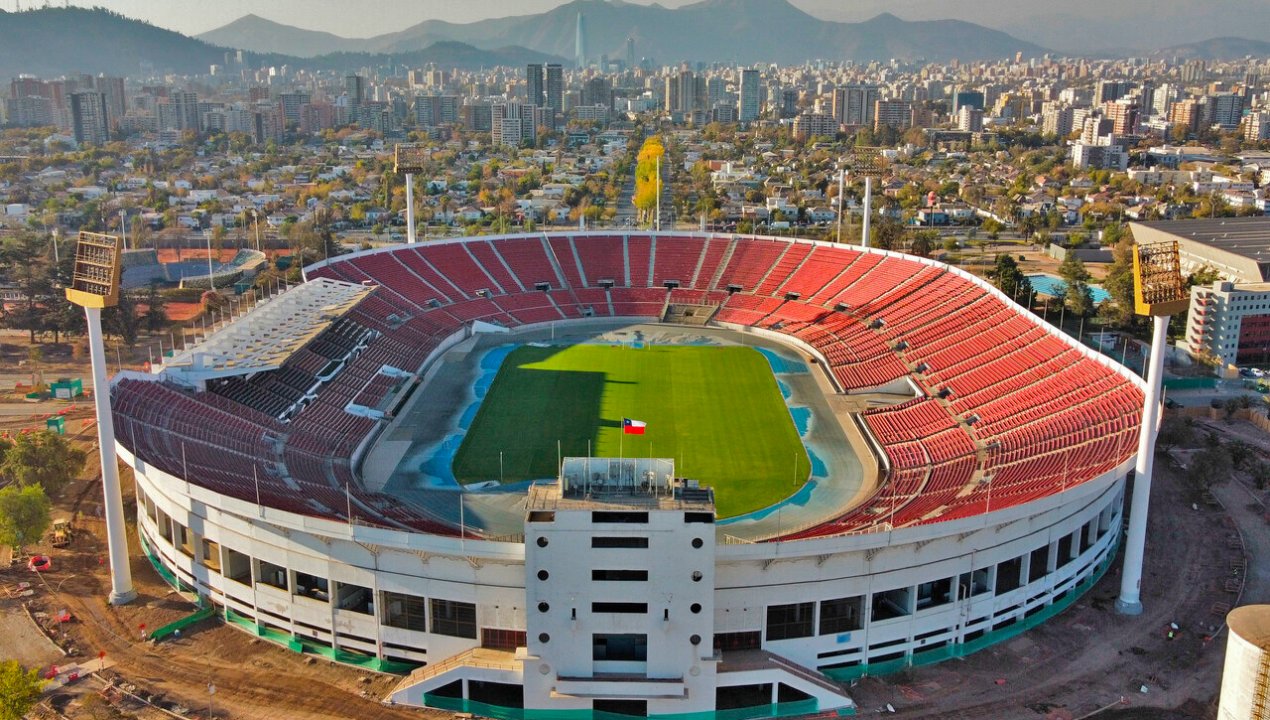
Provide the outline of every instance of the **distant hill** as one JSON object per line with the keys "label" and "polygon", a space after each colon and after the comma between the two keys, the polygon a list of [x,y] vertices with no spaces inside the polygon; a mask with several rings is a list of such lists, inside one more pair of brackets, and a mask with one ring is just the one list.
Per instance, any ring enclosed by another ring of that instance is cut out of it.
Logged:
{"label": "distant hill", "polygon": [[492,19],[462,24],[430,20],[397,32],[359,41],[300,30],[250,16],[199,37],[254,51],[286,50],[295,54],[320,52],[324,36],[329,48],[355,48],[363,52],[396,53],[416,51],[439,42],[456,41],[485,49],[520,47],[565,58],[574,58],[576,17],[583,14],[589,57],[624,57],[627,38],[634,38],[636,55],[668,64],[684,60],[714,62],[795,64],[814,59],[865,61],[893,59],[966,60],[1003,58],[1021,52],[1028,57],[1044,55],[1046,49],[973,23],[950,20],[910,22],[885,13],[863,23],[828,22],[811,16],[784,0],[704,0],[675,9],[613,0],[577,0],[543,13]]}
{"label": "distant hill", "polygon": [[[49,77],[77,73],[121,75],[137,75],[145,64],[157,73],[206,74],[210,65],[223,63],[226,49],[99,8],[53,7],[17,13],[0,11],[0,77],[12,77],[23,73]],[[301,57],[276,51],[252,54],[252,65],[289,65],[295,68],[313,68],[343,71],[380,64],[436,65],[443,67],[476,68],[500,65],[517,66],[535,62],[560,62],[561,58],[515,46],[480,48],[449,40],[406,51],[386,54],[348,51],[332,52],[316,57]],[[257,18],[243,22],[243,28],[263,28],[267,22]],[[288,26],[270,24],[284,30]]]}
{"label": "distant hill", "polygon": [[364,52],[368,47],[364,40],[344,38],[330,33],[301,29],[249,14],[217,29],[194,36],[200,40],[215,45],[264,53],[274,53],[304,58],[339,52]]}
{"label": "distant hill", "polygon": [[223,62],[224,49],[99,8],[48,7],[38,10],[23,12],[0,12],[0,78],[25,73],[52,76],[75,72],[136,75],[145,63],[160,72],[206,73],[211,64]]}
{"label": "distant hill", "polygon": [[452,41],[438,41],[421,50],[389,53],[345,52],[328,54],[316,57],[287,59],[268,56],[256,56],[263,62],[274,64],[286,62],[305,68],[324,70],[346,70],[373,65],[390,64],[417,67],[433,64],[442,67],[476,69],[500,66],[518,67],[530,63],[542,63],[565,62],[561,58],[519,47],[480,49],[464,43]]}
{"label": "distant hill", "polygon": [[1270,42],[1237,37],[1219,37],[1199,42],[1191,43],[1161,49],[1151,54],[1158,57],[1172,57],[1209,60],[1225,60],[1238,59],[1248,56],[1264,58],[1270,55]]}

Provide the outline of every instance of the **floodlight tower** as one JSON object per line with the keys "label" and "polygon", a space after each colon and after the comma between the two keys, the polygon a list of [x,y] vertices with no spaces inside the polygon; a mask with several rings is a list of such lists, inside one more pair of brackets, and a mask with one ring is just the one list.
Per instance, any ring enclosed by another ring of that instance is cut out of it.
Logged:
{"label": "floodlight tower", "polygon": [[416,227],[414,211],[414,175],[422,171],[422,165],[425,155],[425,149],[419,145],[411,144],[397,144],[395,148],[395,172],[399,174],[404,173],[406,184],[407,236],[407,243],[416,243]]}
{"label": "floodlight tower", "polygon": [[1166,350],[1167,332],[1170,317],[1188,307],[1188,295],[1181,276],[1178,245],[1175,241],[1134,245],[1133,264],[1136,314],[1153,318],[1153,334],[1147,386],[1142,414],[1120,595],[1116,602],[1116,610],[1123,615],[1137,615],[1142,613],[1140,594],[1155,443],[1159,425],[1164,354]]}
{"label": "floodlight tower", "polygon": [[106,362],[102,331],[101,314],[103,308],[116,306],[119,302],[122,246],[119,237],[80,231],[77,246],[71,286],[65,290],[68,301],[84,308],[86,313],[93,378],[93,393],[97,422],[111,578],[110,603],[114,605],[126,604],[136,597],[130,573],[122,499],[115,446],[115,437],[106,372]]}
{"label": "floodlight tower", "polygon": [[852,172],[864,177],[865,183],[861,247],[869,247],[869,238],[871,219],[872,179],[881,177],[884,166],[884,160],[879,147],[855,147],[852,154]]}

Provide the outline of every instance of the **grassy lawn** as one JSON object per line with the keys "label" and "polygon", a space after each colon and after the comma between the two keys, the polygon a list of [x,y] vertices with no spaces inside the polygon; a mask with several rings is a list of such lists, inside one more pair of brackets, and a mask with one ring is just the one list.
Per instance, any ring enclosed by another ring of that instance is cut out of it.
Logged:
{"label": "grassy lawn", "polygon": [[[811,472],[808,459],[766,359],[750,347],[653,346],[645,349],[579,344],[562,348],[520,347],[506,358],[454,460],[454,474],[462,483],[501,479],[507,483],[554,476],[557,472],[557,442],[562,456],[586,456],[589,441],[593,457],[666,457],[676,459],[677,473],[715,488],[718,513],[724,518],[764,507],[792,494]],[[645,436],[623,435],[621,423],[623,416],[648,422]]]}

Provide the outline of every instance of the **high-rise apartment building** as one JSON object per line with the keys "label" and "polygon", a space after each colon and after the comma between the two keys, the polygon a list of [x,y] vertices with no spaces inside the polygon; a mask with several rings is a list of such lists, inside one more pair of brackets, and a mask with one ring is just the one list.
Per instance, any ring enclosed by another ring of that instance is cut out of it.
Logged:
{"label": "high-rise apartment building", "polygon": [[553,116],[564,111],[564,83],[562,66],[558,64],[548,64],[545,69],[545,107],[549,108],[548,112]]}
{"label": "high-rise apartment building", "polygon": [[345,77],[345,93],[347,101],[346,107],[347,107],[349,119],[354,121],[358,116],[358,108],[366,101],[366,85],[365,78],[358,75],[349,75]]}
{"label": "high-rise apartment building", "polygon": [[1104,105],[1104,114],[1112,123],[1112,132],[1118,135],[1130,135],[1136,133],[1139,120],[1139,105],[1134,99],[1122,98]]}
{"label": "high-rise apartment building", "polygon": [[459,97],[452,95],[421,95],[415,97],[414,103],[415,123],[422,127],[434,127],[457,123],[459,119]]}
{"label": "high-rise apartment building", "polygon": [[120,77],[100,76],[96,79],[96,89],[103,94],[105,100],[107,113],[107,127],[112,129],[118,127],[126,111],[125,84],[124,78]]}
{"label": "high-rise apartment building", "polygon": [[281,108],[286,125],[290,127],[296,127],[300,125],[302,107],[311,103],[311,94],[306,92],[288,92],[279,95],[279,104]]}
{"label": "high-rise apartment building", "polygon": [[542,64],[535,63],[526,65],[526,72],[525,76],[526,84],[526,102],[536,105],[542,105],[544,101],[544,69]]}
{"label": "high-rise apartment building", "polygon": [[1238,127],[1242,121],[1243,107],[1243,96],[1233,93],[1218,93],[1208,96],[1204,122],[1210,126],[1217,126],[1223,129],[1232,129]]}
{"label": "high-rise apartment building", "polygon": [[509,103],[501,103],[491,106],[491,140],[496,145],[518,147],[536,142],[537,135],[538,107],[531,104]]}
{"label": "high-rise apartment building", "polygon": [[1171,107],[1168,118],[1171,125],[1184,127],[1186,133],[1194,133],[1199,129],[1202,112],[1202,106],[1199,100],[1187,99],[1174,103]]}
{"label": "high-rise apartment building", "polygon": [[906,130],[911,126],[912,114],[912,105],[909,101],[895,100],[876,100],[874,106],[874,130],[879,131],[888,127],[897,130]]}
{"label": "high-rise apartment building", "polygon": [[1270,140],[1270,111],[1262,110],[1249,113],[1244,120],[1244,137],[1247,142],[1257,142]]}
{"label": "high-rise apartment building", "polygon": [[77,91],[70,96],[71,104],[72,128],[76,142],[82,145],[104,145],[108,140],[108,131],[107,108],[104,94],[94,91]]}
{"label": "high-rise apartment building", "polygon": [[963,132],[981,132],[983,129],[983,110],[974,107],[969,105],[963,105],[960,109],[957,115],[957,119],[958,129]]}
{"label": "high-rise apartment building", "polygon": [[1125,81],[1113,80],[1099,80],[1096,86],[1093,101],[1095,105],[1104,105],[1118,100],[1126,95],[1129,91],[1129,83]]}
{"label": "high-rise apartment building", "polygon": [[870,85],[848,85],[834,91],[832,108],[831,112],[840,124],[854,127],[870,125],[874,124],[874,113],[876,104],[879,99],[879,87]]}
{"label": "high-rise apartment building", "polygon": [[761,101],[760,74],[757,69],[747,68],[741,70],[740,75],[738,118],[740,122],[750,122],[758,119],[761,113]]}

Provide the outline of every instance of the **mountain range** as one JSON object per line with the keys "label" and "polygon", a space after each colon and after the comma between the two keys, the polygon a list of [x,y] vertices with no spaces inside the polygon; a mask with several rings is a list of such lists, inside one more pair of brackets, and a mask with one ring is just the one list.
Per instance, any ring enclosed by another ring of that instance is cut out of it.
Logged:
{"label": "mountain range", "polygon": [[[206,74],[212,64],[222,64],[230,47],[193,38],[100,8],[70,7],[49,7],[23,12],[0,12],[0,78],[27,74],[48,77],[74,73],[134,75],[146,67],[157,73]],[[499,65],[518,66],[528,63],[559,62],[561,58],[518,47],[477,47],[449,40],[422,44],[410,50],[374,55],[351,45],[328,48],[328,53],[318,57],[299,57],[276,48],[253,56],[253,65],[287,65],[317,69],[346,70],[380,64],[401,64],[417,67],[432,64],[442,67],[479,68]]]}
{"label": "mountain range", "polygon": [[636,55],[668,64],[684,61],[796,64],[816,59],[865,61],[924,58],[931,61],[993,59],[1015,55],[1039,56],[1047,50],[996,30],[957,20],[906,21],[885,13],[861,23],[828,22],[807,14],[785,0],[704,0],[677,8],[630,3],[619,0],[576,0],[543,13],[460,23],[429,20],[395,33],[357,40],[291,27],[251,15],[197,37],[207,42],[259,52],[282,52],[308,58],[336,50],[393,53],[416,50],[441,41],[456,41],[487,49],[514,46],[568,58],[574,57],[576,19],[584,16],[586,42],[591,60],[603,55],[623,59],[627,38],[634,39]]}

